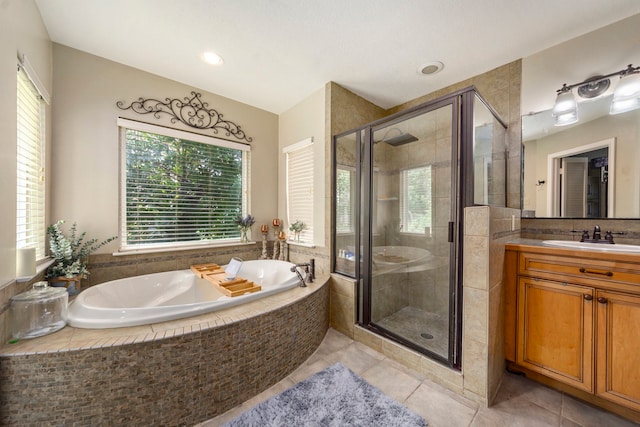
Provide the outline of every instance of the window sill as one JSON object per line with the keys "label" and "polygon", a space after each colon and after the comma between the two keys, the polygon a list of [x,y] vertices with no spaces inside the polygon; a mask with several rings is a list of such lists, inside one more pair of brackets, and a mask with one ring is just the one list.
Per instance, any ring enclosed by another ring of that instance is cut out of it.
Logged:
{"label": "window sill", "polygon": [[315,244],[311,243],[309,243],[299,242],[288,240],[285,242],[289,245],[304,247],[309,248],[315,248],[316,246]]}
{"label": "window sill", "polygon": [[16,283],[21,283],[28,282],[38,275],[44,271],[51,265],[55,262],[53,259],[49,259],[41,263],[36,266],[36,274],[32,276],[28,276],[16,278]]}
{"label": "window sill", "polygon": [[196,245],[167,247],[142,249],[122,249],[117,252],[112,253],[113,256],[122,256],[143,254],[156,253],[172,252],[190,250],[205,249],[220,248],[238,246],[243,246],[254,245],[257,243],[252,241],[245,243],[238,242],[233,242],[217,244]]}

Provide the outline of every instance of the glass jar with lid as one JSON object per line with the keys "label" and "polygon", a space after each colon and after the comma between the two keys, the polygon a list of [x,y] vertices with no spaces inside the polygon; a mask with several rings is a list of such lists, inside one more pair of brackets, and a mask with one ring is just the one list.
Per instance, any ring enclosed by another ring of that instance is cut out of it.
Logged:
{"label": "glass jar with lid", "polygon": [[25,292],[12,297],[10,310],[12,335],[12,339],[22,339],[39,337],[62,329],[66,324],[68,300],[68,294],[66,288],[59,288],[49,287],[47,282],[41,281],[33,284],[33,288]]}

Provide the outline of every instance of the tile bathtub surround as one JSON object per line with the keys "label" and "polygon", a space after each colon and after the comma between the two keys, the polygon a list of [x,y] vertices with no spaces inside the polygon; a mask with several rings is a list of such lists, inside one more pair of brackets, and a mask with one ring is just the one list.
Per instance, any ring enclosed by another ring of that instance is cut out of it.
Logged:
{"label": "tile bathtub surround", "polygon": [[329,319],[329,287],[326,275],[308,288],[298,288],[241,306],[192,318],[146,326],[103,330],[86,330],[67,327],[57,333],[0,348],[0,425],[19,425],[43,423],[85,425],[192,425],[220,414],[258,394],[283,379],[307,359],[318,347],[327,331]]}

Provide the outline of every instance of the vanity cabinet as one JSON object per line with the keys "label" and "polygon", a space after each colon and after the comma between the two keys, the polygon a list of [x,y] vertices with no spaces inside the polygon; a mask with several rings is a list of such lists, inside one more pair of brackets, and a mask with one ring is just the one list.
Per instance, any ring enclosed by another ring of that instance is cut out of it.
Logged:
{"label": "vanity cabinet", "polygon": [[593,327],[593,305],[594,289],[562,282],[557,282],[523,277],[518,279],[518,309],[516,363],[521,366],[546,375],[588,392],[593,392],[593,382],[592,373],[594,344]]}
{"label": "vanity cabinet", "polygon": [[640,295],[635,295],[604,291],[599,291],[595,294],[597,299],[596,308],[597,329],[596,334],[597,345],[596,360],[596,395],[640,412]]}
{"label": "vanity cabinet", "polygon": [[640,420],[640,255],[553,248],[542,246],[509,244],[505,256],[505,353],[510,369],[522,371],[533,378],[633,419]]}

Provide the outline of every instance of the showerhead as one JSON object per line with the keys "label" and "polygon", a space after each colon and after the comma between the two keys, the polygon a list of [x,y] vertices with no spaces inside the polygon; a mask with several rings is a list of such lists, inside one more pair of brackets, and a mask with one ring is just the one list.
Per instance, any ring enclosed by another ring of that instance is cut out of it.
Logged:
{"label": "showerhead", "polygon": [[381,140],[384,142],[390,145],[395,147],[403,145],[408,143],[413,142],[418,140],[419,139],[410,133],[402,133],[401,135]]}

